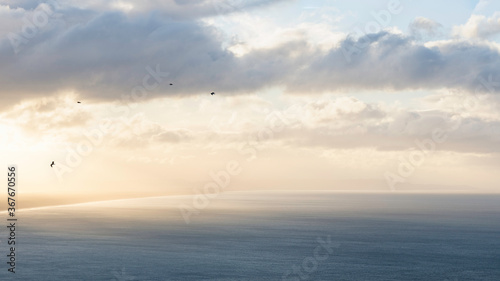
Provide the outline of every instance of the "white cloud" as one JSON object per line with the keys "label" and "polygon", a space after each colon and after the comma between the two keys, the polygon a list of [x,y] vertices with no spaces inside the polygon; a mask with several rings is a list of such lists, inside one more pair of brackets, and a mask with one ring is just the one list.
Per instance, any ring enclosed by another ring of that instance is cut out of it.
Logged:
{"label": "white cloud", "polygon": [[494,36],[500,34],[500,12],[498,12],[493,15],[489,17],[482,15],[473,14],[468,20],[465,24],[453,27],[453,33],[455,36],[459,36],[467,38],[474,38],[486,39]]}

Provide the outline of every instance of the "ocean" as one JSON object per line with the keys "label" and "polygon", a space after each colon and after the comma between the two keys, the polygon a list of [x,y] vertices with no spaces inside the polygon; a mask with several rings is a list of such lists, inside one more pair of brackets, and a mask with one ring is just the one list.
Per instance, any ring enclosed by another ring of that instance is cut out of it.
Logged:
{"label": "ocean", "polygon": [[[436,280],[443,281],[482,280],[500,281],[500,195],[364,193],[312,192],[235,192],[218,194],[201,203],[192,196],[175,196],[120,200],[22,210],[18,211],[16,226],[16,255],[15,274],[8,272],[8,228],[3,227],[0,249],[3,255],[0,271],[0,280],[118,280],[295,280]],[[187,223],[180,210],[180,206],[192,212]]]}

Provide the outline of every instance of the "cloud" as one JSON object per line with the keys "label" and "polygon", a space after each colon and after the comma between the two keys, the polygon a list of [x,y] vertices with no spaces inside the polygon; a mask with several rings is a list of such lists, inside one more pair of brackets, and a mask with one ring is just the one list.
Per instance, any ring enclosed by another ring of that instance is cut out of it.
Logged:
{"label": "cloud", "polygon": [[481,15],[490,16],[500,9],[500,4],[498,1],[494,0],[479,0],[477,4],[472,13],[472,15]]}
{"label": "cloud", "polygon": [[[278,80],[283,67],[293,66],[285,61],[289,54],[280,49],[275,49],[265,52],[256,52],[242,60],[237,60],[232,53],[221,48],[221,41],[218,31],[199,22],[174,20],[153,14],[131,17],[119,12],[101,12],[74,9],[64,11],[64,18],[79,18],[81,22],[54,21],[52,25],[48,25],[23,44],[20,52],[16,55],[10,40],[6,36],[0,42],[0,56],[3,62],[0,68],[0,82],[3,83],[2,98],[5,102],[16,101],[22,96],[47,95],[63,91],[75,91],[90,99],[103,100],[115,100],[126,94],[130,95],[135,87],[142,87],[145,81],[154,88],[140,95],[150,98],[159,95],[173,95],[203,93],[215,91],[245,92],[261,88],[272,81]],[[167,86],[171,81],[175,81],[175,87]],[[275,59],[266,61],[271,55]]]}
{"label": "cloud", "polygon": [[[455,113],[453,103],[461,103],[454,95],[429,97],[423,101],[438,105],[434,110],[421,111],[382,103],[368,103],[353,97],[298,97],[276,103],[264,104],[270,110],[264,113],[260,107],[248,107],[245,102],[262,103],[248,96],[235,96],[217,100],[209,99],[210,103],[193,111],[191,103],[170,105],[172,99],[166,98],[147,102],[138,108],[138,112],[155,104],[166,103],[160,110],[164,114],[170,114],[163,120],[158,119],[154,111],[123,116],[107,116],[106,106],[99,104],[75,104],[73,97],[35,99],[15,107],[0,116],[0,127],[11,139],[0,140],[8,145],[19,145],[26,149],[36,145],[54,150],[102,138],[94,148],[100,152],[132,157],[147,154],[149,158],[153,157],[166,161],[172,157],[191,155],[230,155],[247,158],[251,149],[259,153],[310,153],[322,156],[327,151],[374,151],[383,159],[393,156],[380,156],[384,152],[388,155],[413,149],[417,146],[416,142],[431,138],[433,131],[438,128],[446,132],[447,138],[444,143],[436,145],[436,153],[447,152],[460,154],[471,153],[486,155],[500,155],[500,119],[497,113],[500,102],[496,101],[496,106],[486,106],[495,103],[494,99],[478,100],[477,112],[483,111],[481,115],[474,111],[471,115],[462,110]],[[95,132],[103,121],[110,123],[108,132]],[[23,133],[23,142],[11,141],[19,132]],[[219,110],[230,105],[233,112]],[[200,104],[199,98],[193,97],[184,100],[192,100]],[[213,118],[213,123],[206,116]]]}
{"label": "cloud", "polygon": [[456,36],[461,36],[467,38],[475,38],[486,39],[498,35],[500,32],[500,12],[497,12],[490,17],[482,15],[473,14],[468,20],[465,24],[453,27],[453,34]]}
{"label": "cloud", "polygon": [[[272,87],[285,87],[287,92],[307,94],[363,89],[376,89],[391,90],[457,88],[473,91],[481,87],[483,91],[498,92],[495,82],[500,76],[500,58],[498,50],[486,44],[476,43],[457,40],[426,46],[405,35],[382,32],[357,38],[348,37],[329,49],[308,43],[300,38],[264,48],[254,48],[243,56],[237,56],[223,46],[224,41],[222,31],[197,20],[182,20],[170,18],[154,12],[131,15],[119,10],[106,8],[102,10],[95,8],[96,2],[86,2],[88,7],[52,6],[53,12],[61,16],[51,19],[22,45],[17,55],[7,35],[0,37],[0,81],[2,85],[0,101],[5,106],[26,98],[55,95],[64,92],[74,92],[89,100],[101,101],[122,100],[137,102],[159,97],[204,94],[214,91],[226,95],[254,92]],[[437,24],[419,17],[412,25],[420,30],[433,31]],[[206,1],[188,2],[167,2],[177,7],[206,6]],[[270,1],[254,1],[251,7],[264,5]],[[18,13],[14,5],[8,11]],[[489,88],[483,85],[485,81],[491,84]],[[28,4],[24,4],[22,8],[27,10]]]}
{"label": "cloud", "polygon": [[80,1],[72,0],[62,1],[50,0],[46,1],[32,0],[18,0],[9,2],[10,7],[28,10],[33,10],[42,2],[58,7],[61,9],[75,8],[84,10],[107,11],[120,11],[130,13],[146,13],[154,10],[155,12],[168,17],[178,19],[193,19],[241,12],[250,9],[261,7],[279,2],[284,2],[289,0],[203,0],[166,0],[162,1],[146,0],[141,1],[137,0],[125,0],[103,1],[92,0]]}
{"label": "cloud", "polygon": [[433,38],[443,35],[443,26],[439,23],[433,20],[426,18],[422,17],[418,17],[413,20],[409,25],[409,30],[410,34],[420,40],[424,39]]}
{"label": "cloud", "polygon": [[497,142],[500,138],[500,122],[496,121],[489,122],[475,118],[466,118],[458,119],[443,112],[436,112],[432,114],[421,112],[403,112],[388,114],[388,118],[371,120],[361,119],[356,122],[351,122],[337,119],[335,122],[318,124],[312,126],[297,128],[289,128],[275,135],[275,140],[281,140],[289,146],[300,147],[311,149],[315,148],[332,149],[353,149],[370,148],[382,151],[403,151],[416,148],[417,142],[421,142],[426,139],[431,139],[434,130],[441,130],[446,133],[447,139],[443,144],[439,144],[434,150],[439,151],[450,151],[458,153],[500,153]]}
{"label": "cloud", "polygon": [[155,136],[156,139],[161,142],[171,142],[176,143],[188,141],[192,138],[191,133],[189,130],[181,129],[177,129],[179,130],[175,130],[165,131],[160,133]]}
{"label": "cloud", "polygon": [[[331,49],[327,54],[310,57],[307,67],[301,67],[287,83],[289,91],[313,92],[336,91],[354,89],[381,89],[390,90],[458,88],[473,92],[477,90],[495,92],[499,92],[500,69],[498,65],[500,58],[498,50],[487,45],[462,41],[450,41],[430,47],[415,42],[410,37],[384,32],[376,34],[369,34],[358,39],[348,38],[337,48]],[[489,87],[482,85],[483,80],[491,81]]]}
{"label": "cloud", "polygon": [[53,134],[55,138],[58,134],[62,137],[67,134],[60,135],[64,130],[68,135],[73,130],[78,129],[92,121],[94,117],[90,112],[86,111],[78,104],[72,96],[58,96],[57,97],[43,98],[29,101],[21,103],[0,115],[0,120],[8,124],[14,125],[16,127],[23,130],[29,134],[39,136],[48,135]]}

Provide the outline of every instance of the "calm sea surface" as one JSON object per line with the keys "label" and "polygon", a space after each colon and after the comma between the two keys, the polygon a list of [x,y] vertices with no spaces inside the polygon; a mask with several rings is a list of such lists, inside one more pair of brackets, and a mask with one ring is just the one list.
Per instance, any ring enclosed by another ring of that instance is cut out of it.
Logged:
{"label": "calm sea surface", "polygon": [[[3,227],[0,246],[1,253],[0,280],[118,280],[392,280],[491,280],[500,281],[500,195],[422,195],[400,194],[362,194],[303,192],[252,192],[221,194],[211,199],[208,207],[195,209],[192,196],[179,196],[124,200],[19,211],[16,232],[16,275],[7,272],[7,228]],[[186,223],[179,209],[180,205],[191,206],[195,212],[190,217],[190,224]]]}

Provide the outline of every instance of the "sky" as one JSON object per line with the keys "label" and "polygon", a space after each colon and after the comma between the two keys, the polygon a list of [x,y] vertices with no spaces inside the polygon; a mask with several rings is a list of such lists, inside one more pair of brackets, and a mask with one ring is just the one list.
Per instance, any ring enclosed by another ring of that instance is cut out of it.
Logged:
{"label": "sky", "polygon": [[464,192],[498,192],[500,153],[500,5],[497,1],[413,1],[409,0],[353,1],[258,0],[74,1],[22,1],[0,1],[0,154],[3,167],[14,163],[19,169],[19,186],[24,192],[49,195],[74,194],[196,194],[214,182],[223,190],[310,190]]}

